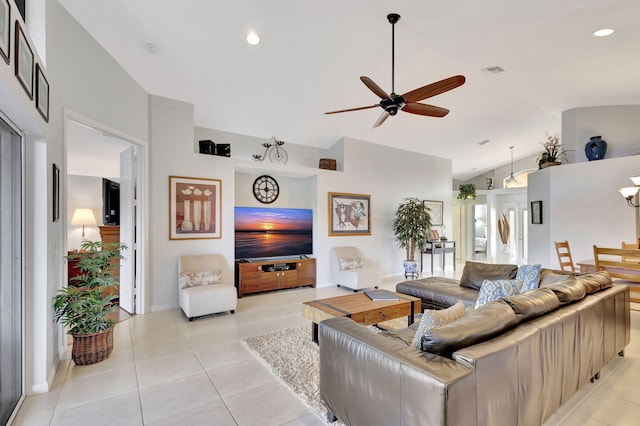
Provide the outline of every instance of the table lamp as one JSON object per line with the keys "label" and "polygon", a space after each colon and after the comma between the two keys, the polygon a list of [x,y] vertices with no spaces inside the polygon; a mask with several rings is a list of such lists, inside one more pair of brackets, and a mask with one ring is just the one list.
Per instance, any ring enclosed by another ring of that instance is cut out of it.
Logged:
{"label": "table lamp", "polygon": [[86,236],[85,235],[85,226],[98,226],[94,215],[92,209],[88,208],[77,208],[74,212],[71,221],[71,225],[82,225],[82,237]]}

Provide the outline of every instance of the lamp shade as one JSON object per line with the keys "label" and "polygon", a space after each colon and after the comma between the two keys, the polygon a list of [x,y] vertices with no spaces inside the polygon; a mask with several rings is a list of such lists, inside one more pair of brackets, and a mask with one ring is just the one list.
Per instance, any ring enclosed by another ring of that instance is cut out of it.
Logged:
{"label": "lamp shade", "polygon": [[635,186],[640,186],[640,176],[635,176],[630,178]]}
{"label": "lamp shade", "polygon": [[74,212],[71,221],[71,225],[97,226],[97,223],[94,215],[92,209],[88,208],[77,208]]}
{"label": "lamp shade", "polygon": [[624,187],[619,190],[619,191],[622,195],[624,198],[629,199],[633,197],[640,189],[640,187]]}
{"label": "lamp shade", "polygon": [[85,226],[98,226],[94,215],[92,209],[88,208],[76,208],[71,220],[71,225],[75,225],[82,226],[82,237],[86,236],[85,235]]}

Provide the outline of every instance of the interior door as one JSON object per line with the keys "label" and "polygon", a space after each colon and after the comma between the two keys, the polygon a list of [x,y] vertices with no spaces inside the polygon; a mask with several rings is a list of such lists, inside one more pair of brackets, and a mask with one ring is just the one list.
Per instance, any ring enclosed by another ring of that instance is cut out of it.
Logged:
{"label": "interior door", "polygon": [[120,157],[120,241],[128,247],[123,253],[123,258],[120,263],[120,286],[119,303],[121,308],[132,314],[136,311],[135,301],[136,291],[136,253],[135,226],[136,204],[135,171],[135,149],[132,147],[121,152]]}

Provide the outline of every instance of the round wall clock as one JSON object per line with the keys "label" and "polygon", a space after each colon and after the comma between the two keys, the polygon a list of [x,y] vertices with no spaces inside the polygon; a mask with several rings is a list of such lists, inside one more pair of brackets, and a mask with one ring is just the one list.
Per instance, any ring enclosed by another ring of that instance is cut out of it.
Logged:
{"label": "round wall clock", "polygon": [[266,175],[262,175],[255,180],[253,184],[253,192],[256,199],[262,203],[267,204],[273,203],[278,197],[279,193],[279,186],[277,182],[273,177]]}

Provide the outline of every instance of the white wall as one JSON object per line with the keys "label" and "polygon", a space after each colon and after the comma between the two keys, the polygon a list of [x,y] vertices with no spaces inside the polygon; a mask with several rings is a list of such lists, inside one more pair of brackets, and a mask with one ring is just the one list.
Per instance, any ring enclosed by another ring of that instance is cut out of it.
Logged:
{"label": "white wall", "polygon": [[599,106],[575,108],[562,113],[562,143],[565,149],[575,150],[570,153],[573,158],[570,162],[586,162],[585,145],[589,141],[591,136],[600,135],[607,143],[606,159],[640,154],[640,123],[638,119],[640,115],[640,105],[622,105],[618,106]]}
{"label": "white wall", "polygon": [[541,262],[545,267],[559,268],[553,241],[569,240],[574,262],[593,258],[593,245],[609,247],[620,247],[622,241],[631,242],[636,240],[635,209],[629,207],[617,190],[621,187],[630,185],[629,177],[640,175],[640,156],[631,156],[588,162],[584,162],[547,168],[530,175],[528,201],[543,200],[543,225],[529,225],[530,244],[529,249],[529,263]]}
{"label": "white wall", "polygon": [[[250,160],[251,156],[264,140],[249,136],[226,133],[210,129],[192,128],[193,108],[190,104],[151,95],[151,185],[152,215],[151,232],[153,236],[151,281],[153,285],[150,309],[155,311],[179,306],[176,282],[178,255],[214,252],[223,253],[231,264],[234,258],[233,208],[237,205],[246,206],[261,205],[253,198],[251,186],[256,176],[269,173],[279,181],[281,194],[272,207],[301,207],[314,209],[314,255],[317,259],[317,286],[334,285],[331,273],[329,252],[332,246],[357,245],[368,256],[378,261],[385,274],[401,274],[404,252],[398,248],[393,238],[391,224],[396,207],[403,198],[411,196],[433,200],[443,200],[445,224],[450,227],[451,173],[451,160],[416,154],[349,138],[339,141],[329,150],[290,144],[285,145],[289,154],[289,161],[285,166]],[[168,179],[171,175],[222,179],[222,238],[207,240],[168,240]],[[328,237],[328,192],[371,194],[372,235]],[[196,153],[199,139],[210,139],[216,142],[231,143],[231,158],[220,157]],[[320,170],[317,163],[321,157],[339,158],[345,171]]]}

